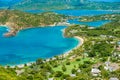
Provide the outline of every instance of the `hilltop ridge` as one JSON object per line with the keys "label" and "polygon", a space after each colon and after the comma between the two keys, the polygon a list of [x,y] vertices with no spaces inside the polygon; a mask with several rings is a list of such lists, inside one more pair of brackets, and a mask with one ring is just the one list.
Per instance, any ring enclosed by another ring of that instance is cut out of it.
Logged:
{"label": "hilltop ridge", "polygon": [[102,0],[102,1],[86,0],[22,0],[18,1],[16,0],[12,0],[8,2],[4,2],[2,1],[0,2],[2,5],[0,7],[2,9],[8,9],[23,10],[21,11],[26,10],[54,10],[69,9],[77,9],[84,10],[82,9],[93,10],[120,10],[120,6],[119,8],[120,3],[118,2],[112,2],[106,1],[106,2]]}

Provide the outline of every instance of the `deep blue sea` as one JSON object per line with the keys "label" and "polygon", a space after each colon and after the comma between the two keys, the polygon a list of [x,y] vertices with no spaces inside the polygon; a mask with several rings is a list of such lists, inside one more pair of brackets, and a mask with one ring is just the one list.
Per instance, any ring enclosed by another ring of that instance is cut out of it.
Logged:
{"label": "deep blue sea", "polygon": [[[67,27],[65,26],[56,26],[54,27],[37,28],[33,28],[22,30],[14,37],[7,38],[3,37],[3,33],[7,32],[8,29],[5,27],[0,27],[0,64],[3,65],[12,65],[21,64],[34,61],[39,58],[50,58],[57,55],[63,54],[63,53],[72,49],[76,46],[78,45],[79,41],[77,39],[73,38],[65,38],[61,30]],[[77,16],[88,15],[94,15],[105,14],[109,14],[113,12],[107,11],[91,11],[85,10],[87,11],[73,10],[60,10],[58,11],[54,11],[62,14],[63,13],[67,15],[73,15]],[[105,21],[99,22],[91,22],[92,24],[92,26],[98,26],[102,25],[107,22]],[[90,22],[89,23],[90,25]]]}

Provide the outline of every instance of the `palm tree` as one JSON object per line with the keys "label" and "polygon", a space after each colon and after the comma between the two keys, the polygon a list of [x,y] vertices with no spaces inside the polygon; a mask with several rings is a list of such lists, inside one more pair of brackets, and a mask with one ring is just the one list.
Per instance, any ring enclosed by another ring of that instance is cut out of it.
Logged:
{"label": "palm tree", "polygon": [[36,64],[38,65],[43,63],[43,59],[40,58],[36,60]]}

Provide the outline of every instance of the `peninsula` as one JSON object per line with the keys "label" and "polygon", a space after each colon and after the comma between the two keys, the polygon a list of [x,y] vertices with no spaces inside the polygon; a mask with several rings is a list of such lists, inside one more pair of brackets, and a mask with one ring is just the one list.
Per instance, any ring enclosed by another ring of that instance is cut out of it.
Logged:
{"label": "peninsula", "polygon": [[63,15],[58,14],[51,12],[46,12],[39,14],[32,14],[28,13],[15,10],[1,10],[0,13],[0,24],[3,25],[8,26],[10,30],[9,32],[4,34],[4,36],[5,36],[7,37],[16,35],[16,33],[20,30],[27,28],[36,27],[41,27],[55,25],[60,22],[65,22],[67,17]]}

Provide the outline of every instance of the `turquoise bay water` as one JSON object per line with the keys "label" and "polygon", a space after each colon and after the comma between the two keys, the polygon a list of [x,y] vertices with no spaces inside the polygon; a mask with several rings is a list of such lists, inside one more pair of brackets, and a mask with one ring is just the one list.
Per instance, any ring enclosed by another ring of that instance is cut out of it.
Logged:
{"label": "turquoise bay water", "polygon": [[61,14],[75,16],[90,16],[95,15],[108,14],[116,13],[120,13],[120,11],[114,11],[110,10],[112,11],[108,10],[54,10],[52,11],[60,14]]}
{"label": "turquoise bay water", "polygon": [[[0,27],[0,64],[3,65],[8,65],[6,64],[12,65],[21,64],[34,61],[39,58],[44,58],[44,59],[52,57],[56,55],[58,55],[62,54],[67,51],[74,48],[74,47],[78,45],[79,41],[77,39],[73,38],[65,38],[61,30],[67,27],[63,26],[57,26],[55,27],[50,27],[40,28],[36,28],[26,29],[19,32],[15,37],[7,38],[3,37],[3,33],[7,32],[7,28],[3,27]],[[110,14],[114,12],[110,11],[112,12],[106,11],[91,11],[85,10],[87,11],[79,10],[67,10],[67,12],[63,10],[61,10],[56,11],[56,12],[67,15],[81,16],[88,15],[93,15],[106,14]],[[101,25],[101,21],[99,22],[90,22],[89,24],[92,24],[92,26],[99,26],[104,24],[105,22],[103,21]],[[31,12],[38,13],[38,11],[37,11],[33,11]],[[84,23],[87,24],[88,24],[88,23]],[[71,21],[70,23],[72,23]],[[76,23],[77,25],[77,22]]]}
{"label": "turquoise bay water", "polygon": [[97,1],[95,2],[99,1],[98,2],[102,1],[107,2],[120,2],[120,0],[88,0],[91,1]]}
{"label": "turquoise bay water", "polygon": [[12,65],[16,64],[20,64],[28,62],[34,61],[39,58],[48,58],[52,57],[56,55],[59,55],[73,48],[78,45],[79,41],[77,39],[71,38],[65,38],[62,32],[60,31],[66,27],[62,26],[59,26],[57,27],[37,28],[33,28],[20,31],[15,37],[7,38],[3,37],[2,34],[7,31],[5,30],[8,28],[2,27],[0,29],[0,64],[4,65],[8,64]]}
{"label": "turquoise bay water", "polygon": [[[108,10],[73,10],[69,9],[71,10],[67,9],[65,10],[53,10],[51,11],[59,14],[69,15],[74,16],[90,16],[95,15],[108,14],[116,13],[120,13],[120,11],[114,11],[110,10],[112,11]],[[37,13],[47,12],[43,10],[26,10],[23,12],[26,12],[36,14],[34,13],[38,14]]]}
{"label": "turquoise bay water", "polygon": [[100,26],[110,22],[112,21],[107,20],[103,20],[90,22],[82,22],[76,19],[73,20],[69,20],[67,21],[71,24],[75,24],[88,25],[90,27],[100,27]]}

